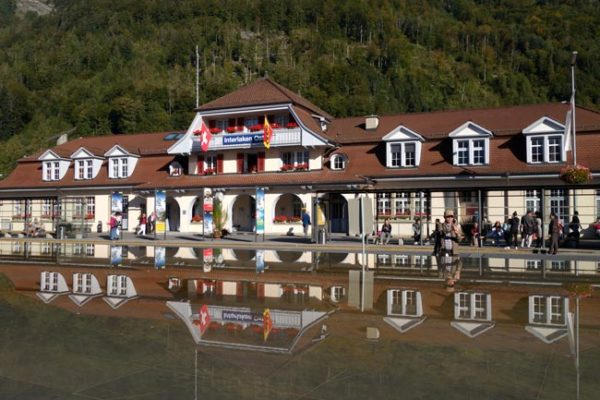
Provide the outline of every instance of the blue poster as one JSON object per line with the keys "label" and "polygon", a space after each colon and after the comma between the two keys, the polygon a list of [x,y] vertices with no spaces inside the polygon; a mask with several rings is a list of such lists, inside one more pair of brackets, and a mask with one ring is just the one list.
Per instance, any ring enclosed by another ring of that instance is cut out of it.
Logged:
{"label": "blue poster", "polygon": [[155,190],[155,199],[156,227],[155,229],[156,233],[164,233],[166,230],[166,223],[165,225],[166,217],[166,192],[162,190]]}
{"label": "blue poster", "polygon": [[122,193],[117,192],[113,192],[111,195],[111,213],[122,212],[123,212],[123,197]]}
{"label": "blue poster", "polygon": [[265,198],[265,193],[264,188],[257,188],[256,191],[256,234],[264,234],[264,220]]}
{"label": "blue poster", "polygon": [[204,235],[213,235],[213,197],[211,189],[206,189],[204,193],[203,206],[203,211],[204,215],[203,220],[204,228]]}
{"label": "blue poster", "polygon": [[265,265],[264,250],[256,250],[256,254],[255,258],[256,264],[256,273],[264,273],[265,267]]}
{"label": "blue poster", "polygon": [[110,249],[110,261],[111,265],[116,266],[121,265],[122,263],[123,246],[111,246]]}
{"label": "blue poster", "polygon": [[156,269],[161,269],[165,268],[166,262],[165,256],[166,252],[166,248],[164,247],[159,246],[154,248],[154,265]]}

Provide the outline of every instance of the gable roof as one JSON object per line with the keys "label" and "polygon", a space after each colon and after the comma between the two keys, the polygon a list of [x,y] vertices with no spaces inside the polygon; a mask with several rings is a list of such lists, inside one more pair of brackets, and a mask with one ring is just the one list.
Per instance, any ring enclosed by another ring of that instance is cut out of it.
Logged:
{"label": "gable roof", "polygon": [[332,121],[332,116],[301,96],[271,80],[270,78],[261,78],[234,91],[200,106],[198,110],[203,111],[224,108],[231,108],[249,106],[292,103],[301,107],[308,111],[322,116]]}

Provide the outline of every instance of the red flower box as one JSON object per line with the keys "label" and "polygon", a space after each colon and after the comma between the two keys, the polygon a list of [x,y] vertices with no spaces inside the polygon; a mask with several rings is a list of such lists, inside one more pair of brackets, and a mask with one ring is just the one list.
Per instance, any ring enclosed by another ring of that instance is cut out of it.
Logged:
{"label": "red flower box", "polygon": [[235,126],[229,126],[231,127],[227,127],[227,129],[226,129],[228,133],[233,133],[237,131],[237,127]]}
{"label": "red flower box", "polygon": [[256,124],[249,127],[250,131],[255,132],[263,130],[263,125],[261,124]]}
{"label": "red flower box", "polygon": [[279,129],[280,127],[281,126],[277,123],[272,123],[271,126],[273,129]]}
{"label": "red flower box", "polygon": [[203,173],[205,174],[203,175],[212,175],[216,174],[216,170],[212,168],[208,168],[206,169],[205,169]]}
{"label": "red flower box", "polygon": [[284,164],[283,166],[282,164],[281,171],[289,171],[294,169],[294,165],[292,164]]}
{"label": "red flower box", "polygon": [[201,215],[194,215],[191,220],[191,222],[196,223],[202,222],[203,219]]}
{"label": "red flower box", "polygon": [[275,216],[274,219],[274,223],[283,223],[287,222],[287,216]]}
{"label": "red flower box", "polygon": [[298,126],[297,122],[291,121],[287,123],[286,128],[290,129],[297,128]]}
{"label": "red flower box", "polygon": [[86,220],[91,220],[95,218],[95,215],[91,213],[88,213],[85,217]]}
{"label": "red flower box", "polygon": [[221,132],[222,130],[222,129],[215,127],[214,128],[210,128],[210,130],[209,130],[211,134],[217,134]]}
{"label": "red flower box", "polygon": [[303,170],[308,170],[308,163],[304,163],[296,165],[294,169],[298,171]]}

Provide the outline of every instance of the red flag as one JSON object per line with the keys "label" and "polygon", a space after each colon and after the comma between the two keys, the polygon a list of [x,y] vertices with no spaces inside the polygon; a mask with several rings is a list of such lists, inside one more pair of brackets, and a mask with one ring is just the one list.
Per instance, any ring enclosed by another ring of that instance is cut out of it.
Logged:
{"label": "red flag", "polygon": [[206,304],[204,304],[201,308],[199,314],[199,319],[193,322],[196,326],[197,325],[200,332],[202,334],[204,333],[210,323],[211,319],[209,313],[208,308]]}
{"label": "red flag", "polygon": [[265,343],[272,329],[273,325],[273,323],[270,315],[270,311],[269,309],[265,309],[263,315],[263,335]]}
{"label": "red flag", "polygon": [[194,135],[199,136],[201,136],[201,148],[203,152],[206,152],[208,149],[210,141],[212,138],[212,134],[211,134],[209,129],[206,125],[202,119],[201,122],[201,128],[198,130],[194,131]]}
{"label": "red flag", "polygon": [[270,148],[271,139],[273,134],[273,130],[269,123],[268,119],[265,115],[264,119],[263,130],[264,134],[263,135],[263,142],[266,149]]}

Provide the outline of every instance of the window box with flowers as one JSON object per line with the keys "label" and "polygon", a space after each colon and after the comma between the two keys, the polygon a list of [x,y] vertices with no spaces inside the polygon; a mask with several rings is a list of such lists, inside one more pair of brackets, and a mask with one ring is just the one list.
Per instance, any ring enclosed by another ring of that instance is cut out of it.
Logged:
{"label": "window box with flowers", "polygon": [[294,166],[293,164],[283,164],[281,168],[281,171],[285,172],[288,171],[293,171],[295,167]]}
{"label": "window box with flowers", "polygon": [[298,128],[298,124],[296,122],[292,121],[291,121],[287,123],[286,127],[287,129],[291,129]]}
{"label": "window box with flowers", "polygon": [[592,180],[592,176],[590,170],[586,167],[582,165],[578,164],[579,165],[564,167],[560,172],[560,176],[562,180],[570,184],[582,184],[587,183]]}
{"label": "window box with flowers", "polygon": [[85,219],[87,220],[91,220],[95,219],[95,214],[93,213],[88,213],[85,215]]}
{"label": "window box with flowers", "polygon": [[201,224],[203,221],[203,217],[200,215],[194,215],[191,220],[191,223],[194,224]]}
{"label": "window box with flowers", "polygon": [[280,124],[276,123],[271,123],[270,125],[272,129],[277,129],[281,128]]}
{"label": "window box with flowers", "polygon": [[217,134],[223,131],[221,130],[223,129],[216,127],[212,127],[214,128],[210,128],[209,130],[211,134]]}
{"label": "window box with flowers", "polygon": [[215,175],[216,173],[216,169],[212,168],[208,168],[204,170],[203,174],[206,175]]}
{"label": "window box with flowers", "polygon": [[261,124],[256,124],[249,127],[250,131],[255,132],[263,130],[263,125]]}
{"label": "window box with flowers", "polygon": [[294,216],[290,216],[280,215],[275,217],[273,221],[273,222],[279,224],[293,223],[297,223],[301,222],[301,217]]}
{"label": "window box with flowers", "polygon": [[227,133],[234,133],[236,132],[238,127],[236,126],[231,126],[226,128]]}
{"label": "window box with flowers", "polygon": [[308,170],[308,163],[300,163],[302,164],[298,164],[293,168],[297,171],[304,171]]}

